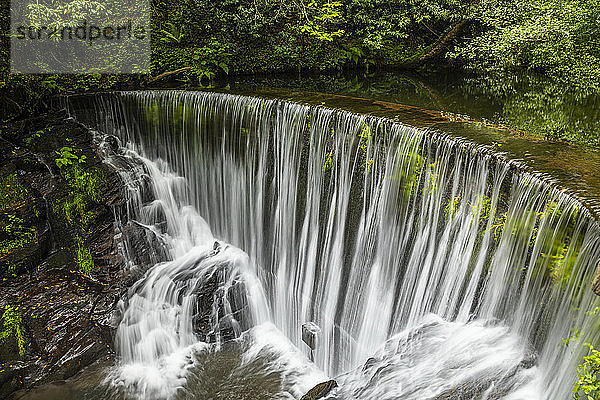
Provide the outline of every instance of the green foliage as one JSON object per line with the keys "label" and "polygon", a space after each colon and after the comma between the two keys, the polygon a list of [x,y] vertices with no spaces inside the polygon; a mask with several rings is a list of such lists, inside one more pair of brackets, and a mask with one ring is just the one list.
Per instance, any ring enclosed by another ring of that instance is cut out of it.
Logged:
{"label": "green foliage", "polygon": [[[346,2],[346,16],[348,23],[352,28],[353,35],[365,50],[374,54],[385,54],[387,49],[391,49],[399,43],[403,43],[412,49],[411,56],[422,54],[427,48],[437,42],[438,38],[451,26],[462,19],[469,17],[469,8],[468,3],[450,0],[425,0],[416,2],[408,0],[393,1],[381,0],[352,0]],[[398,59],[390,54],[395,61],[406,61],[406,59]]]}
{"label": "green foliage", "polygon": [[597,17],[600,13],[600,2],[596,0],[497,0],[479,2],[473,19],[479,23],[480,29],[474,39],[461,44],[449,55],[453,58],[467,60],[476,70],[509,70],[517,68],[523,68],[541,71],[567,84],[576,86],[585,90],[600,90],[600,24]]}
{"label": "green foliage", "polygon": [[85,171],[80,164],[85,163],[85,155],[77,156],[71,147],[63,147],[56,152],[57,156],[55,162],[70,187],[69,193],[65,200],[56,208],[63,212],[69,224],[83,227],[87,226],[93,217],[93,213],[89,211],[90,201],[98,201],[98,193],[101,180],[96,169]]}
{"label": "green foliage", "polygon": [[69,224],[73,225],[79,223],[83,226],[87,226],[91,221],[94,215],[88,209],[88,205],[87,198],[81,192],[75,192],[68,196],[61,205],[62,206],[62,210]]}
{"label": "green foliage", "polygon": [[8,220],[0,229],[0,237],[4,237],[6,238],[0,241],[0,257],[4,257],[16,250],[22,248],[36,240],[37,236],[36,228],[24,226],[22,219],[12,214],[9,214],[4,217]]}
{"label": "green foliage", "polygon": [[207,43],[200,45],[187,44],[180,46],[173,46],[162,42],[152,47],[152,66],[155,71],[174,71],[183,68],[188,68],[178,75],[178,79],[190,85],[196,85],[204,83],[210,83],[215,77],[217,73],[225,74],[229,74],[230,52],[231,44],[224,44],[213,38]]}
{"label": "green foliage", "polygon": [[35,141],[41,137],[44,132],[43,130],[39,130],[28,137],[24,139],[23,138],[23,143],[27,146],[31,146]]}
{"label": "green foliage", "polygon": [[326,172],[331,170],[333,166],[333,157],[331,152],[327,152],[325,155],[325,161],[323,167],[323,171]]}
{"label": "green foliage", "polygon": [[575,342],[575,343],[579,341],[581,332],[580,329],[574,329],[576,328],[572,329],[568,338],[566,338],[562,339],[562,343],[567,347],[572,343]]}
{"label": "green foliage", "polygon": [[[28,193],[27,189],[23,186],[18,178],[16,172],[7,176],[0,177],[0,210],[12,210],[4,214],[0,214],[0,258],[6,257],[15,251],[22,249],[37,239],[37,232],[35,228],[24,226],[24,221],[11,211],[20,207],[27,199]],[[14,274],[14,264],[8,259],[8,274]]]}
{"label": "green foliage", "polygon": [[0,340],[6,340],[14,336],[17,344],[19,355],[25,355],[25,340],[22,328],[22,312],[18,307],[7,305],[4,308],[2,317],[3,323],[3,328],[0,334]]}
{"label": "green foliage", "polygon": [[70,188],[68,196],[54,208],[58,211],[62,211],[68,223],[83,229],[91,222],[94,214],[90,211],[90,207],[95,203],[100,201],[99,194],[104,181],[104,172],[96,167],[85,171],[79,164],[72,164],[63,167],[61,171],[66,180]]}
{"label": "green foliage", "polygon": [[474,203],[468,205],[471,207],[471,211],[474,217],[476,217],[478,213],[480,216],[480,223],[485,223],[489,218],[491,211],[491,200],[488,196],[484,195],[477,195]]}
{"label": "green foliage", "polygon": [[578,366],[578,380],[574,386],[573,391],[573,398],[576,400],[597,400],[600,396],[600,352],[594,348],[591,344],[587,343],[584,345],[587,346],[589,350],[588,355],[584,357],[583,363]]}
{"label": "green foliage", "polygon": [[181,44],[184,40],[185,36],[184,29],[183,27],[179,27],[170,21],[165,24],[165,29],[162,29],[160,32],[162,36],[161,41],[165,43]]}
{"label": "green foliage", "polygon": [[[134,26],[145,25],[148,17],[147,2],[125,2],[118,0],[72,0],[67,2],[56,1],[30,2],[24,2],[13,4],[11,11],[12,18],[26,26],[46,28],[60,32],[64,26],[74,29],[84,21],[91,22],[98,27],[114,26],[116,21],[125,19]],[[120,66],[125,64],[134,66],[134,71],[141,72],[147,70],[147,65],[140,65],[146,62],[132,46],[138,46],[138,43],[115,40],[111,41],[89,40],[84,51],[79,46],[63,46],[59,34],[51,38],[47,39],[43,50],[27,41],[23,41],[18,45],[19,51],[12,56],[21,63],[27,62],[29,66],[37,69],[41,72],[48,71],[49,55],[59,62],[62,69],[76,73],[90,73],[111,70],[119,70]],[[19,60],[19,56],[27,52],[27,59]],[[110,48],[110,56],[106,56],[106,48]]]}
{"label": "green foliage", "polygon": [[315,37],[320,41],[332,41],[336,38],[342,37],[344,33],[343,29],[331,30],[327,25],[334,24],[339,21],[342,15],[341,8],[343,3],[339,1],[328,1],[321,3],[315,0],[311,0],[306,7],[310,11],[314,9],[315,11],[309,12],[312,16],[305,24],[301,26],[300,31]]}
{"label": "green foliage", "polygon": [[[529,245],[531,249],[537,244],[540,250],[540,256],[538,259],[538,265],[544,267],[545,271],[550,275],[555,284],[561,284],[566,282],[571,278],[573,269],[583,243],[583,239],[579,236],[574,238],[570,232],[574,227],[576,223],[576,214],[570,214],[563,217],[564,210],[560,205],[553,201],[547,201],[543,210],[537,213],[535,222],[536,226],[533,230]],[[552,231],[551,235],[540,236],[538,229],[544,219],[546,220],[546,224],[550,225],[550,230],[546,229],[545,232]],[[563,220],[559,225],[559,218]]]}
{"label": "green foliage", "polygon": [[373,162],[373,158],[369,156],[368,151],[368,147],[369,143],[372,139],[372,135],[371,128],[367,123],[363,121],[361,131],[359,134],[359,153],[361,157],[362,162],[361,166],[370,170]]}
{"label": "green foliage", "polygon": [[402,160],[396,166],[396,173],[391,178],[398,181],[405,198],[408,198],[416,195],[418,188],[420,176],[423,170],[424,159],[416,148],[414,150],[406,154],[401,154]]}
{"label": "green foliage", "polygon": [[73,191],[85,196],[87,200],[97,203],[100,201],[99,195],[101,188],[104,184],[104,173],[102,169],[94,167],[85,170],[79,165],[72,165],[71,167],[63,169],[63,174]]}

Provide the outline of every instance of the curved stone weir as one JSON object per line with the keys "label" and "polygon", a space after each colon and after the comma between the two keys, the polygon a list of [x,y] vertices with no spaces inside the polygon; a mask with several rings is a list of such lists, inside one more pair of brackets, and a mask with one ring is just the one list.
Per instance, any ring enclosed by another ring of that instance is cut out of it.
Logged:
{"label": "curved stone weir", "polygon": [[[233,393],[248,384],[243,398],[297,397],[325,376],[314,370],[301,354],[310,355],[301,338],[301,325],[310,320],[321,328],[313,358],[317,367],[340,383],[331,396],[338,399],[569,399],[577,365],[586,353],[585,342],[598,343],[600,330],[597,314],[600,301],[590,288],[600,256],[600,226],[583,205],[543,177],[467,141],[410,127],[388,119],[273,99],[203,92],[143,91],[65,98],[70,113],[83,123],[119,137],[145,163],[144,174],[152,184],[155,200],[144,203],[143,223],[154,228],[171,248],[170,261],[157,264],[131,289],[116,339],[122,360],[111,376],[111,382],[131,397],[213,396],[202,386],[227,376]],[[206,350],[211,335],[221,335],[224,321],[234,336],[246,330],[237,341],[232,371],[222,366],[209,381],[203,379],[212,356],[218,365],[227,365],[219,351]],[[207,330],[197,328],[199,291],[220,270]],[[239,376],[260,376],[261,386]],[[231,306],[243,297],[244,307]],[[247,393],[264,390],[255,397]]]}

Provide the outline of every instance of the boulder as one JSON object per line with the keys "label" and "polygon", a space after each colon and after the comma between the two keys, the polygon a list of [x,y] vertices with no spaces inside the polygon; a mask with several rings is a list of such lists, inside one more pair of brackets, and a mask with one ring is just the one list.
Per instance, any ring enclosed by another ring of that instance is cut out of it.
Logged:
{"label": "boulder", "polygon": [[335,388],[338,386],[336,380],[330,380],[319,384],[314,387],[306,394],[300,400],[316,400],[324,398]]}

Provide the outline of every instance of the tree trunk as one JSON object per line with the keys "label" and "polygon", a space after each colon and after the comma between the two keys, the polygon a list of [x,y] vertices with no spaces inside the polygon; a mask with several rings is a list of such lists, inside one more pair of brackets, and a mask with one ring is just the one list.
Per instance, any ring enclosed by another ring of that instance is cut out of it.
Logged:
{"label": "tree trunk", "polygon": [[427,61],[438,56],[443,53],[469,21],[468,19],[463,19],[456,24],[453,28],[444,35],[438,39],[438,41],[434,44],[422,55],[404,63],[400,63],[397,67],[411,69],[421,66]]}

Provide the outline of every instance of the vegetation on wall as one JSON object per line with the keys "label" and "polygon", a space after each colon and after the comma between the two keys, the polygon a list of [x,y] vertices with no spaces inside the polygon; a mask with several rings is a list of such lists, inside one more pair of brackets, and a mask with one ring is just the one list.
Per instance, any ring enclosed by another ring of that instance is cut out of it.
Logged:
{"label": "vegetation on wall", "polygon": [[[0,176],[0,259],[4,259],[8,264],[7,272],[13,275],[15,266],[10,260],[10,255],[14,252],[24,248],[35,241],[37,237],[37,231],[35,227],[25,225],[23,219],[19,217],[18,210],[26,203],[28,195],[28,191],[17,176],[17,172],[4,176]],[[36,208],[34,212],[39,212]]]}
{"label": "vegetation on wall", "polygon": [[86,274],[91,274],[95,269],[90,250],[85,245],[82,235],[90,234],[89,227],[95,215],[91,210],[94,205],[100,203],[99,194],[104,183],[104,172],[99,168],[95,167],[84,169],[86,159],[85,155],[77,155],[79,150],[64,146],[56,152],[55,163],[68,184],[68,195],[55,204],[53,208],[56,213],[62,215],[66,223],[74,230],[73,245],[79,270]]}

